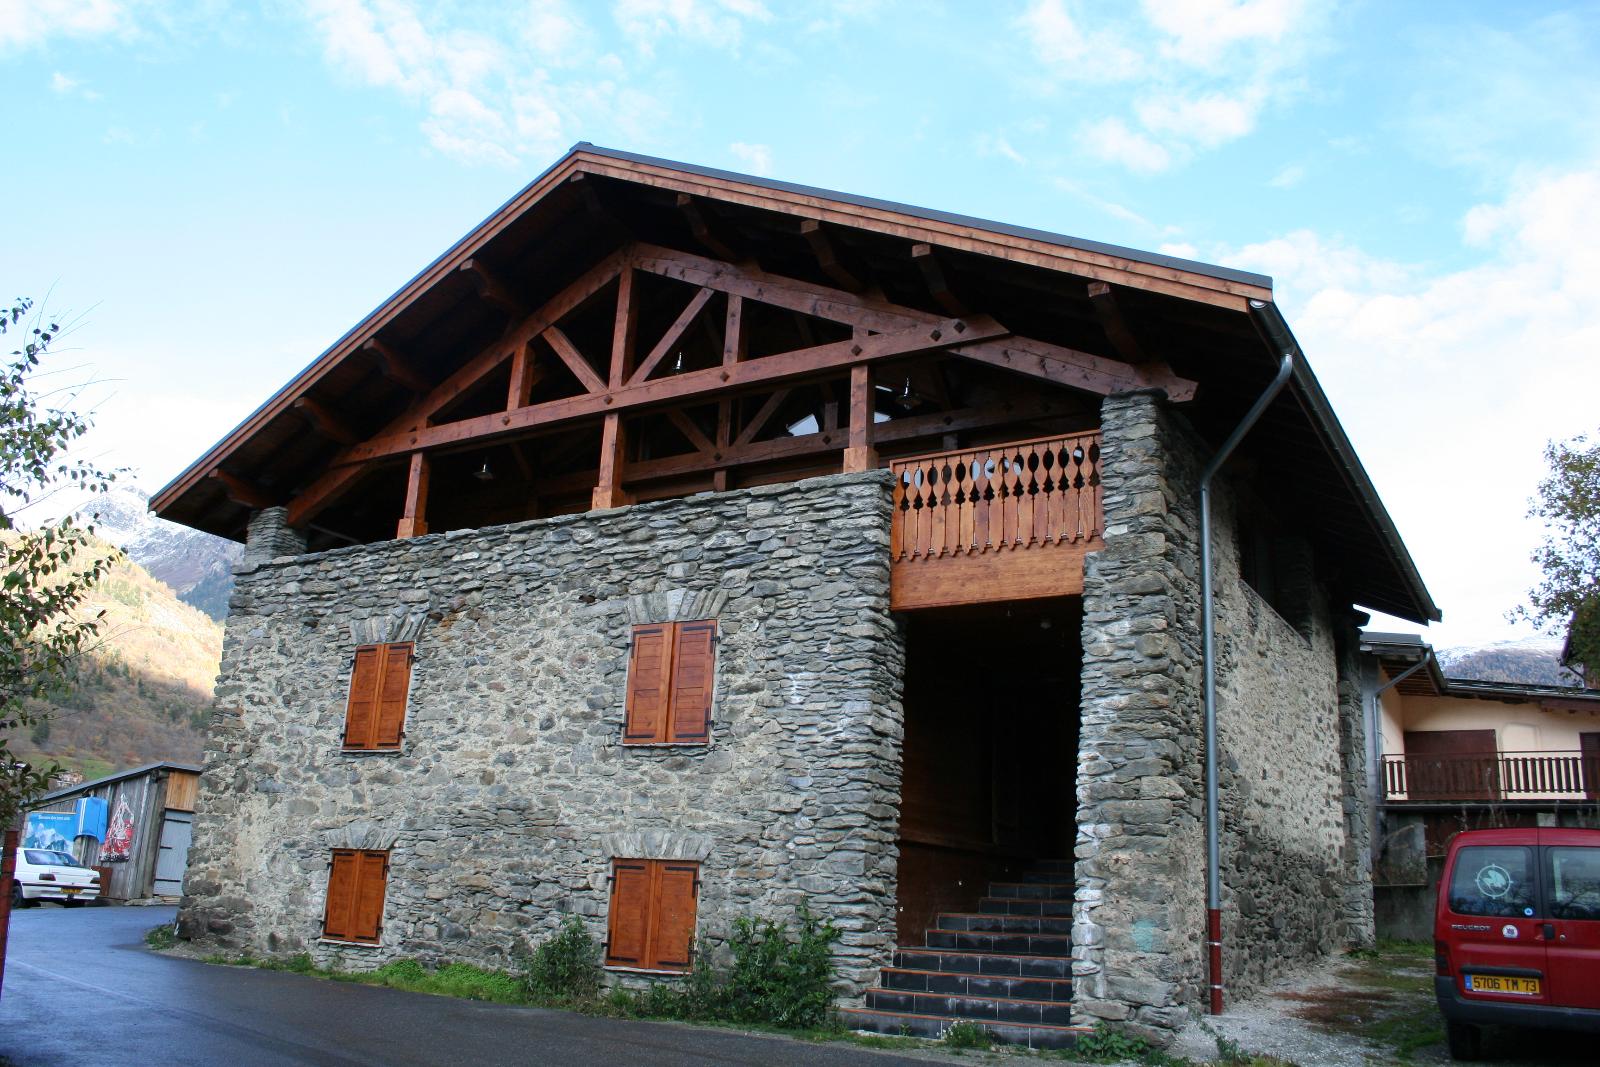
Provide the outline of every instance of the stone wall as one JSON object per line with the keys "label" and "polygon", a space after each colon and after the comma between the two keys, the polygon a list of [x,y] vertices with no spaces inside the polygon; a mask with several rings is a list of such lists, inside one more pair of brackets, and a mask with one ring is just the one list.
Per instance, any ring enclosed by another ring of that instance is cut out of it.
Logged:
{"label": "stone wall", "polygon": [[[1162,1041],[1206,1001],[1203,729],[1197,486],[1208,448],[1156,394],[1138,393],[1108,398],[1101,408],[1106,548],[1090,558],[1085,577],[1084,669],[1078,786],[1077,898],[1074,913],[1076,1005],[1081,1013]],[[1224,958],[1229,996],[1239,996],[1293,964],[1325,953],[1341,942],[1345,929],[1347,831],[1340,745],[1346,740],[1330,612],[1304,541],[1279,537],[1284,596],[1296,606],[1291,625],[1240,579],[1237,496],[1223,478],[1213,494],[1220,783],[1223,824]]]}
{"label": "stone wall", "polygon": [[[612,857],[702,860],[698,931],[715,945],[741,914],[789,920],[802,898],[841,927],[842,994],[855,994],[871,981],[893,944],[903,644],[888,610],[889,474],[870,472],[290,557],[242,566],[228,621],[215,725],[200,797],[180,929],[192,938],[269,955],[307,951],[320,963],[363,969],[400,955],[505,966],[515,953],[574,913],[603,940]],[[705,617],[719,617],[713,740],[708,747],[625,748],[620,744],[631,623]],[[417,653],[401,754],[341,754],[345,696],[356,644],[414,638]],[[319,941],[330,848],[351,845],[393,849],[381,946],[359,947]]]}

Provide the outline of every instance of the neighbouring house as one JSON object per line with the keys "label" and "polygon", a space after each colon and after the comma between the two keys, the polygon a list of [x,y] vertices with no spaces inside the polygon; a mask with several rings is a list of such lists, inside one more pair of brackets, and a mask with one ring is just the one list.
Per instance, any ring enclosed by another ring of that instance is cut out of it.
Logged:
{"label": "neighbouring house", "polygon": [[82,865],[99,869],[102,898],[127,902],[171,903],[179,900],[183,890],[201,768],[182,763],[158,762],[46,792],[32,803],[24,819],[21,842],[24,847],[55,848],[71,853]]}
{"label": "neighbouring house", "polygon": [[1447,678],[1429,645],[1414,635],[1368,632],[1361,647],[1370,662],[1376,724],[1372,784],[1379,827],[1374,839],[1374,886],[1378,935],[1424,941],[1432,938],[1435,895],[1449,838],[1463,829],[1540,826],[1600,827],[1600,689]]}
{"label": "neighbouring house", "polygon": [[840,927],[838,995],[858,1027],[928,1033],[966,1015],[1033,1044],[1057,1044],[1102,1019],[1163,1039],[1207,998],[1197,478],[1292,352],[1294,373],[1217,482],[1214,507],[1226,981],[1243,992],[1295,964],[1371,939],[1370,816],[1356,603],[1423,623],[1439,614],[1274,302],[1267,277],[866,198],[579,145],[355,327],[151,501],[161,517],[246,543],[228,623],[180,933],[211,945],[357,968],[400,956],[501,965],[574,914],[600,939],[614,981],[672,980],[744,915],[788,921],[801,900]]}

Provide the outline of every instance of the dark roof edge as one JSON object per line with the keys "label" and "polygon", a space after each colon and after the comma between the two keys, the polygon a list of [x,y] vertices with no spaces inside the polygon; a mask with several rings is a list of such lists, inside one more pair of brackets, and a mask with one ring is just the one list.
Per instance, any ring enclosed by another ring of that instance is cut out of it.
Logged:
{"label": "dark roof edge", "polygon": [[1273,280],[1267,275],[1115,245],[1077,238],[1053,232],[886,200],[677,161],[598,146],[588,142],[577,142],[568,154],[583,152],[623,161],[661,167],[706,177],[738,182],[772,190],[825,198],[862,207],[890,211],[926,220],[976,228],[992,232],[1194,273],[1221,280],[1271,289]]}
{"label": "dark roof edge", "polygon": [[1443,674],[1431,645],[1419,635],[1373,632],[1365,632],[1361,637],[1360,650],[1377,656],[1413,661],[1426,657],[1430,662],[1428,670],[1440,695],[1502,699],[1509,697],[1572,699],[1594,703],[1600,709],[1600,691],[1579,687],[1452,677]]}
{"label": "dark roof edge", "polygon": [[136,777],[158,770],[175,770],[198,774],[203,773],[203,767],[166,761],[161,761],[145,765],[90,781],[48,792],[30,802],[28,810],[41,804],[45,804],[77,793],[86,792],[101,786]]}
{"label": "dark roof edge", "polygon": [[1408,549],[1313,372],[1281,311],[1275,303],[1251,300],[1251,312],[1263,325],[1268,340],[1281,339],[1295,355],[1292,384],[1325,437],[1380,538],[1386,545],[1406,584],[1416,611],[1416,615],[1400,616],[1421,624],[1442,621],[1442,613],[1430,594]]}

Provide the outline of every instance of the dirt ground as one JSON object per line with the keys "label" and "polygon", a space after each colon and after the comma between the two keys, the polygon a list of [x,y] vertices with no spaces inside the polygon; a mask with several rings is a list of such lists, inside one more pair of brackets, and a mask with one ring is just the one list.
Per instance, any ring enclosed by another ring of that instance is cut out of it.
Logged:
{"label": "dirt ground", "polygon": [[[1360,1067],[1372,1064],[1443,1064],[1452,1062],[1444,1043],[1443,1025],[1434,1001],[1432,948],[1427,944],[1387,943],[1374,952],[1348,955],[1229,1007],[1225,1015],[1190,1026],[1171,1053],[1202,1062],[1218,1058],[1217,1033],[1247,1052],[1274,1057],[1304,1067]],[[1591,1064],[1600,1063],[1600,1051],[1594,1036],[1528,1031],[1487,1032],[1484,1063],[1506,1067]]]}

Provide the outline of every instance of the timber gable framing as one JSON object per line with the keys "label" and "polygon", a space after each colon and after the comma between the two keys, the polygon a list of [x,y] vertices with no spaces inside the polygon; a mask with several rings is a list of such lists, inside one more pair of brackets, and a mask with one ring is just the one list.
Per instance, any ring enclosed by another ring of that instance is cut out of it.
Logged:
{"label": "timber gable framing", "polygon": [[[290,525],[303,526],[357,482],[368,465],[398,457],[553,431],[578,421],[723,398],[755,388],[808,380],[933,352],[944,352],[1056,385],[1098,395],[1141,388],[1162,388],[1176,401],[1191,399],[1196,385],[1153,361],[1137,366],[1014,334],[986,315],[948,318],[861,294],[821,286],[637,241],[592,267],[543,306],[509,326],[503,338],[483,349],[376,435],[342,450],[329,464],[329,470],[288,503]],[[510,405],[503,411],[450,422],[434,422],[434,416],[515,359],[531,360],[534,338],[541,338],[584,388],[579,394],[535,404]],[[703,439],[690,461],[634,471],[625,459],[602,454],[596,501],[621,502],[618,497],[601,497],[635,474],[687,473],[699,467],[718,469],[786,454],[799,455],[848,447],[836,432],[786,439],[762,450],[750,439],[772,412],[765,409],[728,448]],[[763,305],[851,327],[856,337],[742,360],[739,335],[749,305]],[[692,286],[684,308],[642,360],[635,361],[635,313],[630,304],[635,270]],[[722,365],[671,375],[658,375],[669,352],[719,292],[730,300]],[[614,288],[616,307],[609,359],[599,368],[562,332],[560,322],[587,302]],[[856,398],[852,425],[874,431],[867,398]],[[926,424],[930,433],[945,432],[954,422]],[[612,449],[622,448],[615,431],[606,431]],[[972,412],[961,412],[960,419],[970,427]]]}

